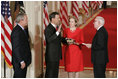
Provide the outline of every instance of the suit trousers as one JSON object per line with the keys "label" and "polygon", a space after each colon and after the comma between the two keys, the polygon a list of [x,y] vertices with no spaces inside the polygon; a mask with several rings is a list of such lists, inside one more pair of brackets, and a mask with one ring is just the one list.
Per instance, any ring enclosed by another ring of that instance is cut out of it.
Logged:
{"label": "suit trousers", "polygon": [[45,78],[58,78],[59,66],[59,61],[57,62],[46,62],[46,71]]}
{"label": "suit trousers", "polygon": [[106,68],[106,64],[94,64],[94,78],[105,78],[106,77],[105,74]]}
{"label": "suit trousers", "polygon": [[17,66],[13,67],[14,71],[14,76],[12,77],[17,78],[26,78],[27,68],[26,66],[24,69],[19,68],[21,67],[19,66],[15,67]]}

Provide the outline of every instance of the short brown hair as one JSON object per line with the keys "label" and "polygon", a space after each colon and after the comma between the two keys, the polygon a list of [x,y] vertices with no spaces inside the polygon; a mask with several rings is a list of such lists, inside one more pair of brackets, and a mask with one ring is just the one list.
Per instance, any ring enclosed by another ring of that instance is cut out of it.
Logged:
{"label": "short brown hair", "polygon": [[52,21],[52,18],[55,18],[56,15],[60,15],[59,14],[58,12],[52,12],[49,16],[50,21]]}

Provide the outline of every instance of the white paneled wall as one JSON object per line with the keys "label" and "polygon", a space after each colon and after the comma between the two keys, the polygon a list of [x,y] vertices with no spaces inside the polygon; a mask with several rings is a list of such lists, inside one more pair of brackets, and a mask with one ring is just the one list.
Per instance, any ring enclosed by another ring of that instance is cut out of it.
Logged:
{"label": "white paneled wall", "polygon": [[[29,34],[31,38],[32,42],[33,45],[34,43],[35,29],[37,25],[39,26],[40,30],[40,37],[42,37],[42,24],[43,22],[42,17],[43,13],[42,10],[42,6],[41,8],[42,4],[41,1],[27,1],[26,3],[25,1],[26,12],[28,16],[28,29],[29,27],[28,31],[29,29]],[[41,73],[40,72],[40,68],[36,70],[38,71],[36,72],[34,71],[36,71],[35,66],[36,65],[42,63],[38,61],[37,60],[37,63],[35,59],[38,59],[34,57],[37,57],[37,55],[40,55],[34,52],[34,48],[31,49],[32,53],[32,63],[28,69],[27,73],[27,77],[33,78],[36,77],[36,73],[39,72],[40,75]]]}

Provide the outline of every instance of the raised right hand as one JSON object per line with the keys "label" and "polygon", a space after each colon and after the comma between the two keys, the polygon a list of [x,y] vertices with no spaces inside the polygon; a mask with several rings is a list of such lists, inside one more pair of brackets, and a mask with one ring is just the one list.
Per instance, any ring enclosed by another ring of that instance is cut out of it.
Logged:
{"label": "raised right hand", "polygon": [[61,32],[61,29],[62,25],[60,25],[57,31],[60,32]]}

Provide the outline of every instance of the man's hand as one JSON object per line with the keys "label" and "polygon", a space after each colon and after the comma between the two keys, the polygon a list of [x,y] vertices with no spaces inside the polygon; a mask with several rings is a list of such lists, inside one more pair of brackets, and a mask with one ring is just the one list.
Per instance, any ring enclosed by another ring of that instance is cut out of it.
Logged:
{"label": "man's hand", "polygon": [[62,25],[60,25],[57,31],[60,32],[61,32],[61,29]]}
{"label": "man's hand", "polygon": [[89,44],[83,43],[81,44],[85,45],[87,48],[91,48],[92,46],[92,44],[87,43]]}
{"label": "man's hand", "polygon": [[25,62],[22,62],[21,65],[21,69],[24,69],[26,66]]}
{"label": "man's hand", "polygon": [[81,45],[79,43],[75,42],[73,43],[76,45]]}

